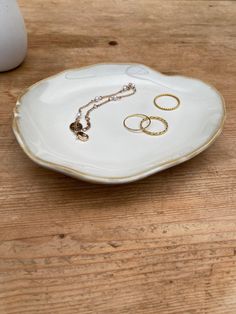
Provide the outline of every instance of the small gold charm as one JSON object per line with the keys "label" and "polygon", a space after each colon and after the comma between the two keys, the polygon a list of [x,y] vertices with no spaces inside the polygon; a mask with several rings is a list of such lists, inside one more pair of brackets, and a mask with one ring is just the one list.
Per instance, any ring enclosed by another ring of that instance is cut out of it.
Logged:
{"label": "small gold charm", "polygon": [[73,131],[75,133],[76,133],[82,130],[83,127],[81,123],[78,123],[74,122],[70,124],[70,128],[72,132]]}
{"label": "small gold charm", "polygon": [[88,141],[89,137],[87,134],[81,131],[76,134],[78,140],[79,138],[79,140],[84,142]]}

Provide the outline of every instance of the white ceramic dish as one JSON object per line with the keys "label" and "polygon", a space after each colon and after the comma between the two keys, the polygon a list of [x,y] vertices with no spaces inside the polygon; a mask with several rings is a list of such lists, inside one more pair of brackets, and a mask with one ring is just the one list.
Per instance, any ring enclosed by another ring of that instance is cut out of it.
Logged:
{"label": "white ceramic dish", "polygon": [[[167,76],[155,71],[150,68],[140,64],[99,64],[92,66],[68,70],[34,84],[19,97],[14,112],[13,130],[20,145],[25,152],[32,160],[41,165],[87,181],[103,183],[122,183],[134,181],[188,160],[206,149],[221,132],[225,117],[225,110],[223,98],[213,87],[196,79],[179,76]],[[135,83],[137,90],[136,94],[116,102],[108,103],[91,114],[92,127],[89,133],[90,138],[88,142],[79,142],[69,129],[69,124],[73,121],[78,108],[93,98],[98,95],[104,95],[118,91],[122,86],[130,82]],[[161,136],[154,137],[141,133],[131,133],[124,128],[122,123],[126,116],[135,113],[141,113],[160,116],[166,119],[170,125],[167,133]],[[152,104],[155,96],[163,93],[172,93],[181,99],[181,106],[176,111],[160,111]]]}

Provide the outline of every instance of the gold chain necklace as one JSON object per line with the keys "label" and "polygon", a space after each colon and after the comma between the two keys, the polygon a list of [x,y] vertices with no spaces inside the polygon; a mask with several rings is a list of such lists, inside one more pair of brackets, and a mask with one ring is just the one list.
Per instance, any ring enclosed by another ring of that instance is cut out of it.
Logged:
{"label": "gold chain necklace", "polygon": [[[133,83],[129,83],[128,85],[123,86],[123,88],[117,92],[113,94],[102,96],[98,96],[93,99],[85,105],[79,108],[79,109],[74,122],[70,124],[70,130],[76,135],[77,139],[86,142],[89,138],[88,134],[84,133],[87,131],[91,128],[90,117],[91,112],[103,105],[107,103],[112,101],[116,101],[121,99],[132,95],[136,92],[136,88],[134,84]],[[88,109],[84,116],[85,122],[86,120],[86,126],[82,126],[81,120],[83,115],[82,110],[90,106],[90,105],[94,105],[89,109]]]}

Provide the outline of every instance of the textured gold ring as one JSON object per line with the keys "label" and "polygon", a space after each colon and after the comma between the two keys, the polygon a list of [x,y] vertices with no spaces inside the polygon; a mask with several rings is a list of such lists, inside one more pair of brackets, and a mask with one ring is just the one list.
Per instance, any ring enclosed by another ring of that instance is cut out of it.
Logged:
{"label": "textured gold ring", "polygon": [[151,120],[156,120],[160,121],[164,125],[164,129],[161,131],[154,132],[146,130],[148,129],[146,128],[142,128],[142,124],[144,123],[146,119],[143,119],[140,123],[140,127],[141,127],[143,132],[149,135],[153,136],[157,136],[162,135],[166,133],[168,129],[168,122],[164,119],[160,117],[156,116],[149,116],[148,118]]}
{"label": "textured gold ring", "polygon": [[[130,131],[135,132],[140,132],[147,128],[151,123],[151,119],[146,115],[142,114],[133,114],[128,116],[124,119],[123,123],[124,127]],[[128,119],[133,118],[133,117],[137,117],[142,118],[142,120],[140,124],[140,128],[137,128],[137,129],[129,127],[126,123]],[[142,123],[144,120],[149,122],[148,123],[145,127],[144,126],[143,128]]]}
{"label": "textured gold ring", "polygon": [[[169,111],[174,110],[178,108],[180,104],[180,99],[178,97],[171,94],[163,94],[156,96],[154,99],[154,105],[158,108],[162,110],[166,110]],[[158,104],[156,100],[162,97],[166,97],[164,96],[169,97],[170,97],[176,100],[177,102],[175,106],[173,107],[163,107],[159,104]]]}

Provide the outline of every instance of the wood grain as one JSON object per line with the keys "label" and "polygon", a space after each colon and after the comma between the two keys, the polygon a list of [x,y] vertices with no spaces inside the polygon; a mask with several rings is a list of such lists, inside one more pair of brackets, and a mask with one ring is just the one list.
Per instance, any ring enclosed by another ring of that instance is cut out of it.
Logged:
{"label": "wood grain", "polygon": [[[24,64],[14,71],[0,74],[0,187],[0,314],[116,314],[120,313],[145,314],[236,314],[236,152],[235,142],[236,130],[236,91],[235,87],[236,67],[236,1],[221,1],[101,0],[88,1],[82,0],[18,0],[25,18],[29,36],[29,51]],[[126,185],[109,187],[85,183],[42,168],[30,161],[19,148],[11,130],[12,112],[16,98],[22,89],[39,80],[65,69],[93,64],[99,62],[140,62],[168,74],[177,73],[202,79],[216,86],[225,98],[228,116],[223,133],[209,149],[197,157],[183,164],[138,182]]]}

